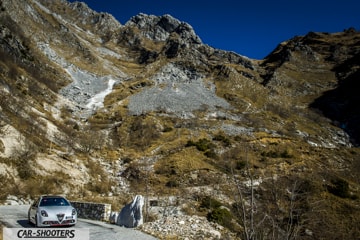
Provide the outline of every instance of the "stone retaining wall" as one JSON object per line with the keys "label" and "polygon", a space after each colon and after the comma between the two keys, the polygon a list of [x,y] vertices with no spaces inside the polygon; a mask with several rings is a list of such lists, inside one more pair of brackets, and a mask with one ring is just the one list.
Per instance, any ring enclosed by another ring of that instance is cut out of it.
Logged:
{"label": "stone retaining wall", "polygon": [[95,220],[104,221],[109,221],[109,220],[111,213],[111,204],[96,203],[84,202],[74,202],[72,201],[71,203],[73,207],[77,210],[78,216],[80,218]]}

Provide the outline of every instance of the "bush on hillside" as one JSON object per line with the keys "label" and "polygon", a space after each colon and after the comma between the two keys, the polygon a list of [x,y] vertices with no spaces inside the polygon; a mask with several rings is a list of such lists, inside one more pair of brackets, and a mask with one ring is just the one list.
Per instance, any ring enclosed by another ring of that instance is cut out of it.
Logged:
{"label": "bush on hillside", "polygon": [[339,197],[343,198],[347,198],[351,197],[351,194],[349,192],[349,186],[348,182],[343,179],[339,178],[336,178],[331,180],[331,184],[332,185],[328,186],[328,191],[333,194]]}

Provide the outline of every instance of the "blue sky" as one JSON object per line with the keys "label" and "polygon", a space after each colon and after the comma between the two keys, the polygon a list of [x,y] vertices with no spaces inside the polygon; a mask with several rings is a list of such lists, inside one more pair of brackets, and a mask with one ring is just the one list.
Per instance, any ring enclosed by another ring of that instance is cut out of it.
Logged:
{"label": "blue sky", "polygon": [[296,1],[282,0],[221,0],[217,1],[181,0],[82,0],[91,8],[99,12],[107,12],[113,15],[121,24],[125,24],[131,17],[141,12],[147,14],[159,15],[169,14],[181,21],[189,23],[204,43],[216,48],[232,51],[256,59],[262,59],[272,51],[278,44],[295,36],[304,35],[310,31],[321,32],[339,32],[352,26],[360,31],[360,0],[301,0]]}

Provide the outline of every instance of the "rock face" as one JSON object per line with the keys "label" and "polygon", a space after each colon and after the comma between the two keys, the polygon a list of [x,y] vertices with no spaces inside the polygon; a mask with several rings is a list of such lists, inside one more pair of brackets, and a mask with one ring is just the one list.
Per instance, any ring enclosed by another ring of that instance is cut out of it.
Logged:
{"label": "rock face", "polygon": [[117,225],[124,226],[130,228],[138,227],[139,226],[143,224],[143,220],[142,209],[144,204],[144,200],[143,196],[139,195],[136,195],[133,201],[125,206],[120,212],[116,223]]}
{"label": "rock face", "polygon": [[157,16],[140,13],[129,20],[124,26],[131,27],[135,27],[141,30],[142,36],[155,41],[166,41],[172,33],[177,33],[180,38],[191,43],[202,44],[201,39],[195,33],[192,27],[188,24],[184,22],[181,22],[169,15]]}

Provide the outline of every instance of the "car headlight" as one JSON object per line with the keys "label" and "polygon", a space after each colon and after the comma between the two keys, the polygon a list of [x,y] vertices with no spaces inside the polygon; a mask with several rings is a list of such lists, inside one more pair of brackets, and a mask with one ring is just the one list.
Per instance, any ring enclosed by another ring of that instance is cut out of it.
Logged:
{"label": "car headlight", "polygon": [[72,209],[72,215],[76,215],[76,210],[74,209]]}
{"label": "car headlight", "polygon": [[48,215],[46,211],[45,210],[41,210],[41,216],[46,217],[48,217]]}

